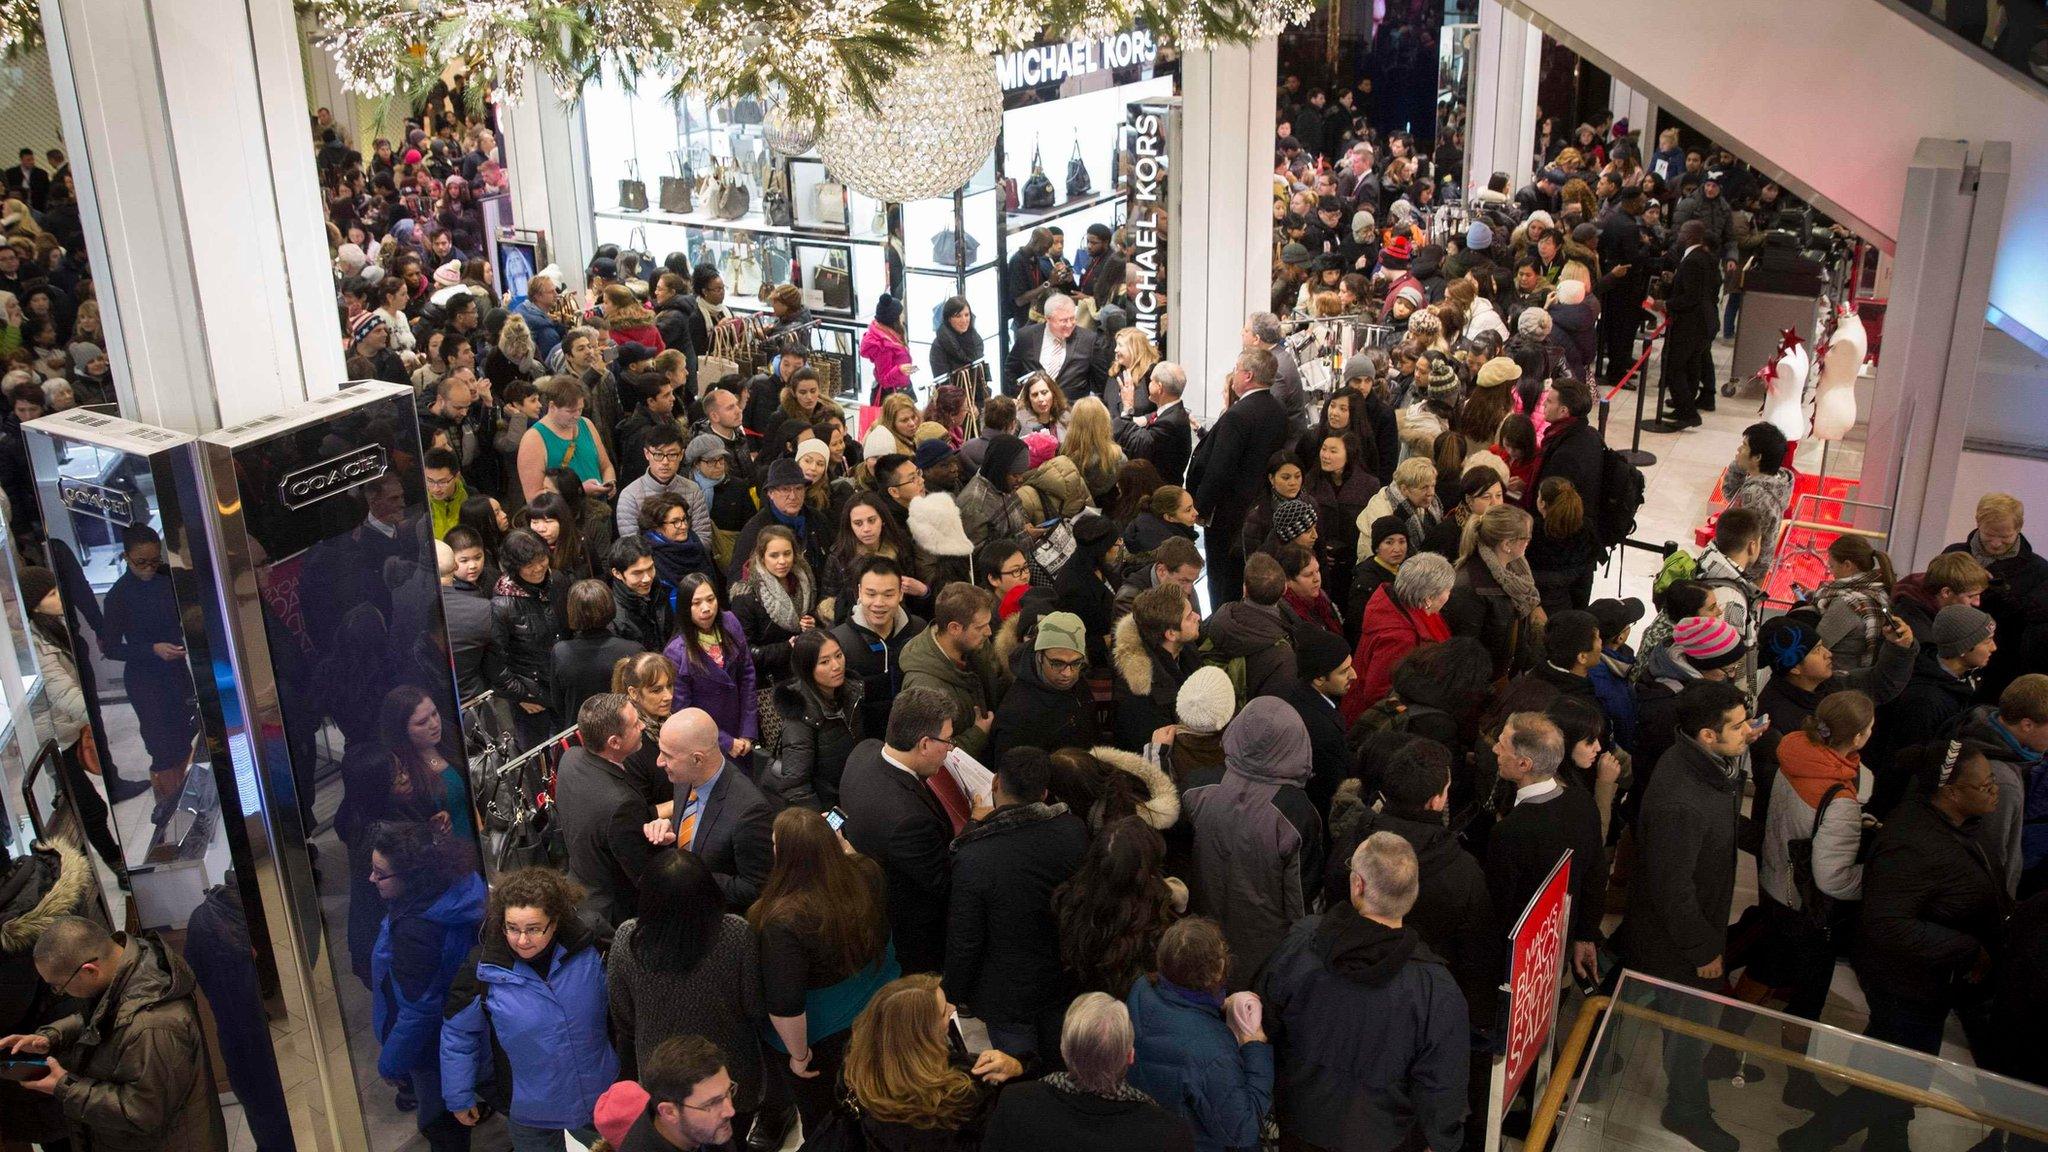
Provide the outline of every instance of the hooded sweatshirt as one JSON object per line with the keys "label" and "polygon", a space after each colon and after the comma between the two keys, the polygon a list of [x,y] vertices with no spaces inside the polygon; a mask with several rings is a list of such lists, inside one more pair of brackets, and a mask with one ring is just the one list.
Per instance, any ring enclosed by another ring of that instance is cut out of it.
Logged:
{"label": "hooded sweatshirt", "polygon": [[1963,715],[1955,737],[1984,746],[2000,790],[1996,810],[1979,821],[1978,838],[1995,870],[2006,883],[2008,895],[2016,894],[2021,874],[2048,858],[2048,757],[2025,747],[2000,720],[1997,705],[1978,705]]}
{"label": "hooded sweatshirt", "polygon": [[1194,831],[1193,910],[1219,919],[1231,950],[1230,987],[1243,988],[1294,923],[1303,916],[1320,880],[1323,849],[1321,820],[1303,787],[1311,772],[1310,740],[1299,715],[1283,700],[1265,696],[1252,698],[1224,732],[1226,770],[1222,781],[1189,790],[1182,801]]}

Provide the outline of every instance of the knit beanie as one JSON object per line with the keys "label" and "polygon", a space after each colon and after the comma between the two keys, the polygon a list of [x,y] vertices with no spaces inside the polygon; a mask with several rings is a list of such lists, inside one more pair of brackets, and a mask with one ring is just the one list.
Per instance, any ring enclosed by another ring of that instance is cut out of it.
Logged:
{"label": "knit beanie", "polygon": [[1034,643],[1034,651],[1042,652],[1054,648],[1066,649],[1085,653],[1087,649],[1087,637],[1085,625],[1076,614],[1068,612],[1051,612],[1040,618],[1037,626]]}
{"label": "knit beanie", "polygon": [[1413,284],[1407,284],[1397,289],[1394,299],[1399,300],[1405,300],[1417,309],[1423,308],[1427,302],[1426,296],[1422,290]]}
{"label": "knit beanie", "polygon": [[1276,537],[1283,542],[1292,542],[1304,533],[1315,527],[1317,519],[1315,511],[1312,506],[1298,499],[1287,499],[1275,504],[1273,515],[1273,530]]}
{"label": "knit beanie", "polygon": [[432,279],[434,284],[441,287],[449,287],[461,283],[461,264],[455,260],[449,260],[434,270]]}
{"label": "knit beanie", "polygon": [[1452,401],[1456,399],[1460,385],[1455,371],[1447,359],[1437,358],[1431,364],[1427,390],[1429,398],[1444,401]]}
{"label": "knit beanie", "polygon": [[1297,671],[1300,680],[1306,682],[1328,676],[1353,655],[1350,648],[1341,637],[1321,627],[1310,626],[1299,629],[1296,644]]}
{"label": "knit beanie", "polygon": [[941,424],[934,421],[922,421],[915,429],[913,435],[913,443],[921,445],[926,442],[933,440],[943,440],[949,436],[948,430]]}
{"label": "knit beanie", "polygon": [[57,587],[57,579],[50,569],[36,566],[30,566],[20,569],[19,580],[23,603],[28,612],[33,613],[44,598]]}
{"label": "knit beanie", "polygon": [[792,458],[800,462],[805,456],[814,455],[829,462],[830,454],[829,447],[826,442],[815,437],[811,437],[799,442]]}
{"label": "knit beanie", "polygon": [[1782,616],[1766,621],[1759,630],[1758,645],[1759,657],[1777,672],[1788,672],[1799,665],[1820,643],[1819,631],[1810,621],[1792,616]]}
{"label": "knit beanie", "polygon": [[1957,659],[1992,635],[1994,622],[1991,616],[1979,609],[1963,604],[1952,604],[1942,608],[1936,616],[1927,642],[1935,646],[1938,656],[1947,659]]}
{"label": "knit beanie", "polygon": [[69,345],[67,350],[74,370],[82,372],[94,361],[106,355],[100,346],[90,341],[80,341]]}
{"label": "knit beanie", "polygon": [[1191,733],[1207,735],[1222,731],[1232,718],[1236,708],[1234,690],[1226,670],[1210,664],[1199,669],[1183,683],[1177,696],[1175,710],[1179,724]]}
{"label": "knit beanie", "polygon": [[1745,656],[1745,648],[1738,630],[1723,620],[1706,617],[1690,617],[1680,621],[1674,628],[1671,643],[1674,650],[1696,668],[1704,671],[1727,667],[1740,661]]}
{"label": "knit beanie", "polygon": [[1486,251],[1492,247],[1494,240],[1493,230],[1483,221],[1474,220],[1469,227],[1466,236],[1466,250],[1471,251]]}
{"label": "knit beanie", "polygon": [[1344,363],[1342,381],[1347,384],[1353,380],[1374,378],[1376,374],[1376,367],[1372,358],[1362,352],[1351,356]]}
{"label": "knit beanie", "polygon": [[1482,364],[1477,374],[1477,387],[1490,388],[1520,380],[1522,374],[1520,366],[1510,358],[1502,356],[1493,358]]}
{"label": "knit beanie", "polygon": [[983,456],[984,471],[1000,491],[1005,486],[1000,482],[1010,475],[1024,473],[1030,469],[1029,450],[1021,438],[1009,433],[1000,433],[990,437]]}
{"label": "knit beanie", "polygon": [[1367,210],[1361,210],[1353,214],[1351,221],[1351,229],[1355,240],[1362,241],[1369,239],[1376,230],[1376,221],[1372,212]]}

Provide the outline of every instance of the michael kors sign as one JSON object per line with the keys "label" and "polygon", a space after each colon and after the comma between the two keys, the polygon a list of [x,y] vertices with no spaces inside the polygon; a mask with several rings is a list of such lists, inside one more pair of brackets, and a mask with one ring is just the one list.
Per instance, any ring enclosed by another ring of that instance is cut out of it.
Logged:
{"label": "michael kors sign", "polygon": [[291,472],[279,481],[279,498],[287,509],[297,510],[380,477],[389,470],[388,456],[383,446],[374,444],[362,447],[312,466]]}
{"label": "michael kors sign", "polygon": [[133,500],[129,493],[120,490],[69,478],[59,478],[57,490],[61,503],[69,510],[123,527],[130,526],[135,522]]}

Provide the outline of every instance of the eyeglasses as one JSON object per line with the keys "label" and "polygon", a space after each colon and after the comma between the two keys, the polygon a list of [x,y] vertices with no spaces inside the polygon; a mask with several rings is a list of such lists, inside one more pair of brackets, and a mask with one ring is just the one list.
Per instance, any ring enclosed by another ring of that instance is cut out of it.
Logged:
{"label": "eyeglasses", "polygon": [[935,736],[931,736],[924,738],[942,745],[949,750],[957,746],[955,741],[951,739]]}
{"label": "eyeglasses", "polygon": [[514,940],[524,939],[537,940],[546,939],[555,929],[555,922],[551,921],[537,928],[526,928],[507,924],[504,930],[507,937]]}
{"label": "eyeglasses", "polygon": [[368,879],[373,885],[397,878],[397,874],[374,869],[368,873]]}
{"label": "eyeglasses", "polygon": [[679,462],[684,454],[679,450],[665,450],[650,453],[650,458],[655,461],[669,463]]}
{"label": "eyeglasses", "polygon": [[1085,658],[1072,660],[1065,660],[1046,656],[1045,663],[1050,670],[1062,672],[1069,672],[1081,670],[1086,664]]}
{"label": "eyeglasses", "polygon": [[735,1099],[738,1087],[736,1082],[728,1086],[727,1090],[704,1104],[693,1104],[686,1101],[680,1102],[682,1107],[700,1111],[714,1111],[723,1104],[730,1103]]}
{"label": "eyeglasses", "polygon": [[1028,577],[1030,570],[1027,563],[1004,567],[999,571],[999,575],[1006,578],[1015,578]]}
{"label": "eyeglasses", "polygon": [[63,983],[55,986],[54,991],[56,996],[61,999],[67,995],[67,991],[69,986],[83,970],[83,968],[94,961],[88,960],[80,964]]}

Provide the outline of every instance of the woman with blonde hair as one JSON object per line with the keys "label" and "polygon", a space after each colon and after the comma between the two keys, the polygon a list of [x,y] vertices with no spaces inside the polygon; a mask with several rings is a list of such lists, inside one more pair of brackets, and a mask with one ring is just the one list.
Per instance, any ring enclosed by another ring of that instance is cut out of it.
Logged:
{"label": "woman with blonde hair", "polygon": [[953,1009],[942,991],[938,974],[902,976],[881,987],[855,1022],[846,1051],[843,1081],[861,1116],[860,1123],[871,1146],[909,1152],[979,1147],[984,1124],[996,1098],[995,1087],[1023,1073],[1019,1060],[990,1048],[971,1058],[951,1042],[950,1025]]}
{"label": "woman with blonde hair", "polygon": [[1106,507],[1125,462],[1124,452],[1114,442],[1108,410],[1100,399],[1090,396],[1077,401],[1071,412],[1068,426],[1059,454],[1072,460],[1090,491],[1092,503],[1098,508]]}
{"label": "woman with blonde hair", "polygon": [[1534,525],[1528,511],[1502,503],[1467,523],[1461,544],[1454,586],[1442,614],[1453,635],[1478,638],[1491,655],[1495,681],[1512,677],[1534,666],[1542,657],[1541,630],[1546,619],[1536,582],[1525,557]]}
{"label": "woman with blonde hair", "polygon": [[864,458],[871,460],[893,453],[915,455],[914,432],[920,420],[915,401],[907,390],[890,393],[882,402],[878,416],[862,441]]}
{"label": "woman with blonde hair", "polygon": [[1070,417],[1067,400],[1062,389],[1045,372],[1034,372],[1024,378],[1019,388],[1018,423],[1016,434],[1022,437],[1041,431],[1051,432],[1055,437],[1063,436]]}
{"label": "woman with blonde hair", "polygon": [[1156,348],[1140,329],[1133,326],[1120,329],[1115,336],[1115,356],[1111,371],[1112,378],[1120,386],[1128,385],[1133,390],[1127,396],[1124,410],[1129,413],[1134,407],[1133,400],[1142,400],[1153,368],[1160,362],[1161,358]]}

